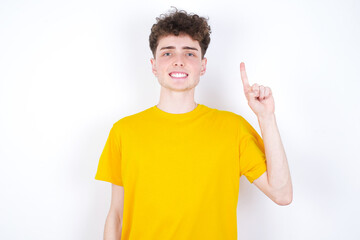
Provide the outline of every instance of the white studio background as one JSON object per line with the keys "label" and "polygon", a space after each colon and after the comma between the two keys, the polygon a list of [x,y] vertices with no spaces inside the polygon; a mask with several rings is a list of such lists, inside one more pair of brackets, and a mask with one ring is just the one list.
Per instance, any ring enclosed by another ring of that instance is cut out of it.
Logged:
{"label": "white studio background", "polygon": [[151,72],[148,37],[156,16],[166,12],[173,6],[208,17],[213,32],[207,55],[208,61],[207,72],[196,89],[195,100],[210,107],[231,111],[241,115],[261,134],[256,117],[248,106],[243,92],[239,69],[240,62],[245,61],[250,84],[256,83],[270,87],[274,95],[277,121],[289,162],[294,188],[294,199],[290,206],[277,206],[244,177],[240,178],[238,213],[238,237],[242,240],[360,239],[360,229],[358,225],[360,194],[359,168],[360,102],[359,96],[360,54],[360,1],[303,1],[242,1],[189,1],[87,1],[83,0],[59,1],[0,1],[0,168],[0,239],[47,239],[88,240],[102,239],[106,215],[110,205],[111,184],[94,179],[99,158],[112,124],[121,118],[153,106],[158,103],[160,86]]}

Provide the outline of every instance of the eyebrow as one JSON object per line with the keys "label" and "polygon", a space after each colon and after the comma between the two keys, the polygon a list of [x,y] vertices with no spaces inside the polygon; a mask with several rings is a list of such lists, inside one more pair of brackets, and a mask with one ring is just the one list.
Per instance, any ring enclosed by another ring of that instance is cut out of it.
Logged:
{"label": "eyebrow", "polygon": [[[184,49],[194,50],[198,51],[198,49],[193,47],[185,46],[181,48]],[[162,51],[160,50],[171,49],[175,49],[175,47],[173,46],[165,46],[167,47],[163,47],[159,50]]]}

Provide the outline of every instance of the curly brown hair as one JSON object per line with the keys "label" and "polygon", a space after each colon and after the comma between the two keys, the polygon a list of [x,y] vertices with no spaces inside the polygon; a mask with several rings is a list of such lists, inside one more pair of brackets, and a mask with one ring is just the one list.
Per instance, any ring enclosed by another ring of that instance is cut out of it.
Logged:
{"label": "curly brown hair", "polygon": [[155,59],[156,47],[157,49],[159,39],[164,36],[173,35],[178,36],[181,34],[185,34],[189,35],[192,39],[198,41],[201,48],[201,54],[203,59],[210,42],[210,37],[211,29],[207,22],[208,19],[204,18],[192,13],[188,14],[186,11],[182,10],[179,11],[175,6],[175,11],[168,14],[162,14],[156,18],[157,22],[156,24],[153,24],[149,38],[150,48]]}

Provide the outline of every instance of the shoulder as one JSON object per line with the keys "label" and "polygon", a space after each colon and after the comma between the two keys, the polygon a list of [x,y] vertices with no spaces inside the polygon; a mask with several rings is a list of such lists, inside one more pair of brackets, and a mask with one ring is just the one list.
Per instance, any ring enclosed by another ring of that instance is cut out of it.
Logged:
{"label": "shoulder", "polygon": [[127,127],[138,124],[140,122],[144,122],[149,117],[150,113],[150,112],[153,107],[150,107],[135,113],[123,117],[118,120],[113,124],[113,128],[116,129],[120,129],[126,127]]}
{"label": "shoulder", "polygon": [[241,115],[231,111],[226,110],[222,110],[213,108],[215,117],[225,119],[226,121],[233,122],[236,124],[244,124],[242,123],[247,122]]}
{"label": "shoulder", "polygon": [[253,126],[241,115],[231,111],[226,110],[212,109],[215,110],[214,113],[216,119],[221,119],[221,122],[224,123],[229,126],[238,129],[238,131],[242,134],[246,133],[250,133],[253,135],[257,133]]}

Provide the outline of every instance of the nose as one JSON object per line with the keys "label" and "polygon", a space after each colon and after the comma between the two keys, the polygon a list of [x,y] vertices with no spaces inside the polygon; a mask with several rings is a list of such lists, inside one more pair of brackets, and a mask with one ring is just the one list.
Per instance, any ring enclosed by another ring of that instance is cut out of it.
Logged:
{"label": "nose", "polygon": [[175,58],[173,64],[175,66],[179,66],[183,67],[184,66],[184,62],[181,56],[179,56]]}

